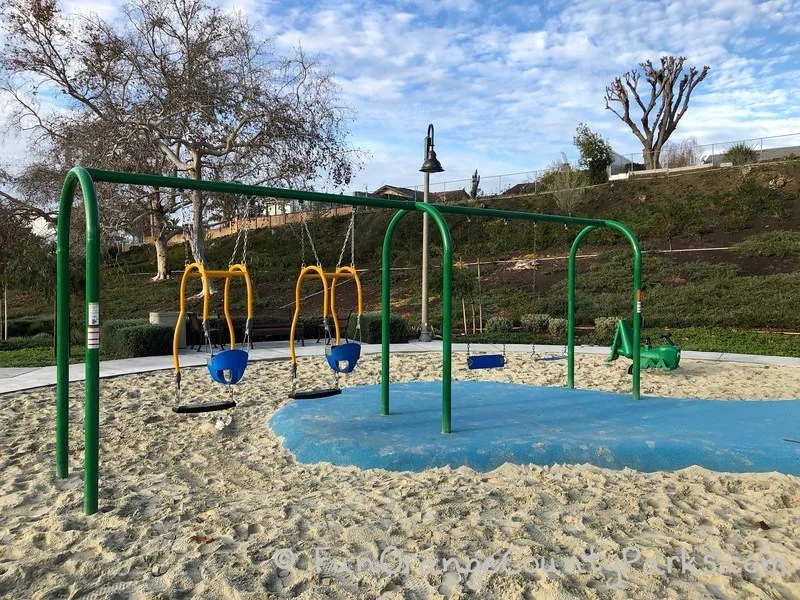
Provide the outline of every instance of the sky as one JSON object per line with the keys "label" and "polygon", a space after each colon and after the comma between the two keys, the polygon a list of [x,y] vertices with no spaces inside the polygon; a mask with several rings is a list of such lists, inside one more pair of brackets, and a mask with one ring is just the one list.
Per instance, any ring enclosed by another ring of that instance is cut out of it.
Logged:
{"label": "sky", "polygon": [[[696,88],[688,111],[671,138],[676,142],[693,135],[703,144],[800,132],[800,0],[705,0],[677,1],[619,0],[580,0],[572,2],[494,2],[471,0],[398,0],[394,1],[302,0],[214,0],[226,9],[242,11],[274,45],[277,54],[289,54],[298,45],[333,72],[340,89],[340,101],[354,110],[349,142],[370,154],[348,190],[373,190],[385,184],[411,187],[422,184],[423,141],[429,122],[435,125],[435,149],[446,172],[431,175],[432,190],[470,187],[465,180],[477,169],[485,192],[497,183],[489,176],[545,169],[565,152],[570,159],[578,158],[571,139],[581,121],[606,138],[617,152],[630,155],[642,150],[629,128],[605,108],[604,91],[610,82],[649,58],[655,62],[663,55],[687,56],[687,65],[712,67],[707,79]],[[65,12],[94,12],[113,19],[120,3],[116,0],[61,0]],[[20,157],[24,152],[19,136],[8,136],[1,142],[0,157]],[[800,145],[800,135],[773,145]]]}

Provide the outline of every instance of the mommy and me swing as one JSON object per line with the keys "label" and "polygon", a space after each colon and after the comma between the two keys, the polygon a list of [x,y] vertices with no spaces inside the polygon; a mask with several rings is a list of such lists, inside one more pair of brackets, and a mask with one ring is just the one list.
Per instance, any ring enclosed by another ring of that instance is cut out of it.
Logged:
{"label": "mommy and me swing", "polygon": [[[361,341],[361,321],[363,310],[362,285],[354,265],[355,249],[355,209],[353,209],[349,225],[335,270],[331,272],[324,272],[305,216],[301,211],[302,228],[309,241],[317,264],[305,266],[305,239],[301,232],[302,264],[295,288],[295,307],[290,333],[291,377],[291,390],[289,397],[295,399],[309,399],[330,397],[341,393],[338,377],[340,373],[351,373],[355,368],[361,354],[361,344],[355,342],[341,343],[342,334],[336,308],[336,290],[338,279],[352,279],[356,284],[357,317],[354,337]],[[318,277],[323,286],[322,323],[325,333],[325,359],[334,375],[334,385],[330,388],[298,390],[298,367],[294,341],[295,330],[299,322],[301,307],[301,291],[303,280],[313,277]],[[342,265],[342,260],[349,240],[351,244],[351,266]],[[335,336],[331,333],[329,315],[333,319]]]}
{"label": "mommy and me swing", "polygon": [[[237,404],[234,398],[235,385],[242,379],[249,360],[249,352],[253,296],[251,279],[246,266],[247,238],[247,219],[249,215],[249,197],[246,203],[244,215],[245,226],[239,229],[229,267],[225,270],[209,270],[200,262],[191,263],[187,260],[180,286],[180,310],[173,338],[173,360],[175,375],[175,395],[176,401],[173,411],[182,414],[193,414],[219,411],[234,408]],[[230,397],[224,401],[189,404],[181,404],[181,376],[179,356],[179,345],[180,333],[186,317],[186,284],[190,278],[201,278],[203,285],[203,306],[202,321],[203,343],[207,356],[206,361],[209,374],[214,381],[226,387]],[[214,353],[210,332],[209,316],[210,306],[210,279],[224,279],[223,309],[230,340],[229,349]],[[234,278],[241,278],[245,280],[247,299],[247,316],[241,346],[237,349],[233,322],[230,312],[230,283]],[[242,261],[235,264],[238,247],[242,240]]]}

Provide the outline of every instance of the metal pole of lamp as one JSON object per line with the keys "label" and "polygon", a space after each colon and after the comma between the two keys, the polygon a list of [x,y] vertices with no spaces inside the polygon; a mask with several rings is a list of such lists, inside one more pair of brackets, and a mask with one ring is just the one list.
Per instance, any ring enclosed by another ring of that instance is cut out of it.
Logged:
{"label": "metal pole of lamp", "polygon": [[[421,313],[421,321],[420,342],[430,342],[432,338],[429,321],[428,300],[428,261],[429,229],[429,218],[427,213],[423,213],[422,268]],[[423,202],[429,203],[430,174],[445,171],[437,158],[434,149],[434,126],[429,123],[425,141],[424,162],[420,170],[423,174]]]}

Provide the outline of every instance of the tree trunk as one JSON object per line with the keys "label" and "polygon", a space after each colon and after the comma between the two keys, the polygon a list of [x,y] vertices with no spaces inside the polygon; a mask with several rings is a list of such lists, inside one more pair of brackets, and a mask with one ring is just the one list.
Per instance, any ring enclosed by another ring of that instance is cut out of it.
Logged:
{"label": "tree trunk", "polygon": [[[190,244],[194,261],[201,264],[206,268],[208,267],[205,255],[204,232],[203,220],[204,202],[203,195],[201,190],[193,190],[191,194],[192,202],[193,216],[192,229],[190,237]],[[193,156],[193,168],[188,171],[189,177],[195,179],[202,179],[202,156],[196,152]],[[208,290],[210,294],[214,294],[216,290],[212,280],[208,280]]]}
{"label": "tree trunk", "polygon": [[161,281],[171,279],[171,272],[167,242],[175,233],[168,231],[164,213],[164,208],[161,202],[161,194],[159,189],[155,188],[151,194],[149,199],[150,219],[150,232],[156,252],[157,266],[157,272],[151,281]]}
{"label": "tree trunk", "polygon": [[152,279],[152,281],[161,281],[171,279],[171,268],[168,249],[167,237],[163,235],[157,235],[154,239],[154,246],[156,251],[157,267],[157,273]]}
{"label": "tree trunk", "polygon": [[643,156],[645,168],[647,170],[655,169],[659,168],[660,148],[656,148],[652,150],[647,149],[643,150]]}

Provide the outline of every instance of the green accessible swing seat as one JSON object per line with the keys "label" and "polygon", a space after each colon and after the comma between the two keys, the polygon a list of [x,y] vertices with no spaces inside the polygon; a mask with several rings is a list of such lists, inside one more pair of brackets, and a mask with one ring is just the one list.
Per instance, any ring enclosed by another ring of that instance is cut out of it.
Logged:
{"label": "green accessible swing seat", "polygon": [[[639,350],[641,359],[641,369],[652,369],[657,368],[666,371],[671,371],[677,369],[680,363],[681,351],[680,347],[673,343],[668,333],[661,337],[666,341],[661,346],[653,347],[649,336]],[[630,324],[624,319],[619,319],[617,324],[615,336],[607,362],[611,362],[622,356],[629,359],[633,359],[633,335]],[[632,365],[628,368],[628,373],[632,374]]]}

